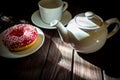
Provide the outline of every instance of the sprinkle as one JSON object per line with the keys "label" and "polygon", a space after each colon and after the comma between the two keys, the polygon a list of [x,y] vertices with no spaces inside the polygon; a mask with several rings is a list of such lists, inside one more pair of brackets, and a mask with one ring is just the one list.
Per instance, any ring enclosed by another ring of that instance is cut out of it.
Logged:
{"label": "sprinkle", "polygon": [[19,48],[27,45],[31,43],[37,38],[38,34],[37,30],[36,29],[33,25],[27,24],[18,24],[16,25],[15,25],[5,30],[2,34],[2,40],[6,47],[7,46],[9,48],[11,48],[12,45],[14,48]]}

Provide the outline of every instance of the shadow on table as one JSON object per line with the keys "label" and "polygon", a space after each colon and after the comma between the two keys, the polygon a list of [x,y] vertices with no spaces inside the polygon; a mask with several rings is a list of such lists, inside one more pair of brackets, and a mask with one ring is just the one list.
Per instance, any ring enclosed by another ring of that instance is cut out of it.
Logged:
{"label": "shadow on table", "polygon": [[105,73],[109,76],[114,77],[118,78],[116,77],[120,77],[120,64],[119,66],[120,57],[119,53],[120,53],[119,47],[120,43],[119,44],[120,38],[117,36],[120,34],[120,30],[115,36],[107,40],[106,44],[102,47],[103,48],[98,51],[90,54],[86,54],[78,53],[80,57],[81,57],[91,63],[99,67],[104,70],[105,70]]}
{"label": "shadow on table", "polygon": [[[40,80],[75,80],[73,79],[87,80],[91,79],[91,80],[97,80],[95,76],[95,79],[94,78],[93,74],[92,76],[91,76],[85,72],[81,71],[84,69],[85,71],[90,70],[88,65],[84,64],[83,64],[80,62],[76,63],[76,67],[74,67],[73,56],[73,50],[71,48],[70,49],[68,45],[63,42],[58,38],[56,37],[57,38],[53,38],[52,41],[49,53],[47,57],[46,62],[44,66],[43,70],[41,74]],[[47,74],[47,78],[46,76]],[[84,67],[81,67],[82,66]],[[88,70],[85,70],[86,69]]]}
{"label": "shadow on table", "polygon": [[10,16],[0,13],[0,33],[7,29],[8,28],[16,24],[23,23],[30,23],[27,21],[29,21],[27,17],[27,16],[23,18],[22,17],[18,17]]}

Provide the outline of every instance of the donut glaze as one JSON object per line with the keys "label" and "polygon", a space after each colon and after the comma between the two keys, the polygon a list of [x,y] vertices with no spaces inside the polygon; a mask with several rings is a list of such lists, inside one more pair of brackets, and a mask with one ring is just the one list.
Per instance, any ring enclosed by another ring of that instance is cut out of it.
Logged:
{"label": "donut glaze", "polygon": [[32,26],[34,25],[26,24],[19,24],[15,25],[5,30],[2,34],[2,40],[5,46],[9,48],[7,49],[14,50],[18,49],[18,51],[20,47],[21,48],[31,44],[32,43],[37,39],[38,35],[38,33],[36,27]]}

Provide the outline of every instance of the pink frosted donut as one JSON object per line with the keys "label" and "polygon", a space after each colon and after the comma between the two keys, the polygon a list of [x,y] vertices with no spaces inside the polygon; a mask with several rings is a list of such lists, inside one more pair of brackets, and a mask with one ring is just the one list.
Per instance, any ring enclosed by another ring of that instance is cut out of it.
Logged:
{"label": "pink frosted donut", "polygon": [[32,26],[34,25],[26,24],[19,24],[15,25],[5,30],[2,34],[2,40],[5,46],[9,48],[7,49],[9,49],[13,51],[18,51],[23,50],[33,45],[35,42],[38,36],[38,33],[36,27]]}

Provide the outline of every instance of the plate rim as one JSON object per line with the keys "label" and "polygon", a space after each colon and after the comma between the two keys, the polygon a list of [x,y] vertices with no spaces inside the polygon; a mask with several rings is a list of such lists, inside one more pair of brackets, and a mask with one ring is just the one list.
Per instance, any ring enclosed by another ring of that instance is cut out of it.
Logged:
{"label": "plate rim", "polygon": [[[15,53],[8,50],[7,47],[5,47],[3,43],[1,38],[0,39],[1,46],[0,47],[0,53],[1,51],[0,56],[7,58],[20,58],[28,56],[34,53],[42,47],[44,43],[45,39],[45,35],[41,29],[36,27],[39,35],[42,35],[43,38],[42,41],[39,46],[35,45],[34,46],[34,47],[37,46],[35,50],[31,52],[30,51],[31,48],[29,48],[27,49],[28,53],[24,54],[19,55],[21,54],[15,55]],[[24,52],[26,51],[22,51],[20,52]],[[2,52],[3,47],[4,49]],[[7,52],[9,53],[4,53]],[[1,33],[0,36],[1,37]],[[32,45],[32,47],[33,47],[33,46]],[[2,49],[1,50],[1,48],[2,48]],[[6,50],[8,51],[5,51]],[[28,50],[29,50],[29,51],[28,52]],[[4,51],[4,52],[3,53],[3,51]],[[8,56],[7,57],[7,55],[8,55]]]}
{"label": "plate rim", "polygon": [[[31,20],[33,24],[34,24],[38,27],[46,29],[56,29],[56,27],[50,27],[49,24],[44,23],[41,19],[38,21],[42,21],[40,22],[45,25],[45,26],[38,24],[35,22],[34,18],[37,14],[37,18],[40,17],[39,12],[39,10],[37,10],[34,12],[33,13],[31,17]],[[61,22],[65,20],[63,19],[65,14],[65,13],[70,14],[66,16],[70,17],[68,19],[69,21],[62,24],[65,25],[63,26],[67,25],[67,24],[72,18],[72,14],[71,14],[68,10],[64,11],[62,18],[62,21]],[[45,27],[46,26],[48,27]]]}

